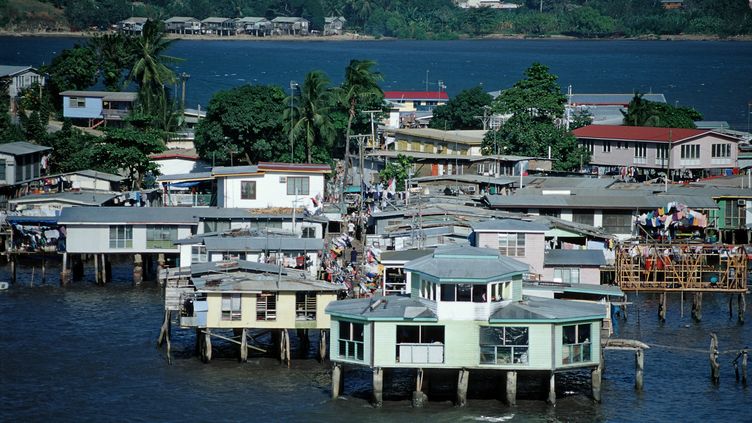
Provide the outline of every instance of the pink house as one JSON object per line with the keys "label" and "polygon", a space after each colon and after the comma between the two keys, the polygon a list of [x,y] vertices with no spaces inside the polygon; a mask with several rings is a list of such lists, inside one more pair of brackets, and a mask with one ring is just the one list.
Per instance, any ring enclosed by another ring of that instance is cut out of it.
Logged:
{"label": "pink house", "polygon": [[512,257],[530,266],[530,274],[542,274],[544,269],[545,231],[549,230],[548,226],[528,221],[513,219],[492,219],[471,224],[473,232],[471,240],[471,244],[478,247],[497,249],[503,255]]}
{"label": "pink house", "polygon": [[570,250],[556,249],[554,250],[546,250],[544,257],[543,272],[543,280],[572,284],[589,284],[600,285],[600,267],[607,265],[603,252],[598,250]]}
{"label": "pink house", "polygon": [[591,152],[590,165],[600,174],[632,167],[644,171],[664,171],[670,169],[673,175],[680,171],[683,176],[693,177],[721,175],[738,166],[738,138],[708,130],[677,128],[640,127],[608,125],[589,125],[573,131],[580,144]]}

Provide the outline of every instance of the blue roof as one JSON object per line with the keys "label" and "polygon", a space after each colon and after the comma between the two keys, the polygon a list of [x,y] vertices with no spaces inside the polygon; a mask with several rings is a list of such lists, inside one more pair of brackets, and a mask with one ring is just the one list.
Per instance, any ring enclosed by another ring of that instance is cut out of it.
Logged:
{"label": "blue roof", "polygon": [[465,246],[439,247],[430,255],[416,259],[405,264],[405,270],[421,273],[438,279],[443,282],[470,282],[486,283],[492,280],[509,279],[529,271],[529,265],[512,258],[501,255],[498,250]]}

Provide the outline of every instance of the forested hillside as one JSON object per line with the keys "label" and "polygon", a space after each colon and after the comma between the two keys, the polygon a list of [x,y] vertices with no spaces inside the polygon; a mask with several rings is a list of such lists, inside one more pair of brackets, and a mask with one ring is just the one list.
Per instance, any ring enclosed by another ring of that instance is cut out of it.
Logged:
{"label": "forested hillside", "polygon": [[146,0],[135,2],[121,0],[0,0],[0,24],[8,29],[27,30],[49,30],[69,27],[74,30],[104,28],[128,16],[145,16],[162,19],[172,16],[191,16],[201,19],[211,16],[235,17],[248,16],[302,16],[311,20],[313,29],[322,29],[324,16],[340,15],[347,17],[349,30],[376,36],[423,39],[448,39],[468,36],[475,37],[493,34],[522,34],[536,36],[559,34],[581,37],[598,37],[687,34],[717,35],[723,37],[752,33],[752,10],[747,0],[684,0],[684,6],[676,10],[665,10],[659,0],[508,0],[521,5],[517,10],[461,9],[452,0]]}

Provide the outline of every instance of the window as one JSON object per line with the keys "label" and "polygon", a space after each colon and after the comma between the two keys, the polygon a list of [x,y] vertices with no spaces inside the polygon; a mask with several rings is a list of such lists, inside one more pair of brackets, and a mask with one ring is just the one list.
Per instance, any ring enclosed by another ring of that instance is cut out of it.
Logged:
{"label": "window", "polygon": [[221,321],[240,321],[242,317],[241,306],[241,294],[234,293],[236,294],[222,294],[221,301]]}
{"label": "window", "polygon": [[610,141],[603,141],[602,147],[602,151],[605,152],[610,152],[611,150],[611,145]]}
{"label": "window", "polygon": [[591,324],[585,324],[562,326],[562,332],[563,336],[562,343],[562,364],[571,364],[591,361]]}
{"label": "window", "polygon": [[518,364],[525,365],[529,364],[529,358],[528,354],[529,344],[529,329],[526,327],[480,327],[480,364]]}
{"label": "window", "polygon": [[296,320],[315,320],[317,307],[316,300],[316,292],[296,292]]}
{"label": "window", "polygon": [[617,149],[627,148],[627,143],[625,142],[617,141],[616,146]]}
{"label": "window", "polygon": [[146,246],[150,249],[173,249],[174,245],[173,243],[177,238],[177,226],[153,225],[147,225],[147,233]]}
{"label": "window", "polygon": [[485,303],[487,296],[487,285],[461,284],[441,284],[441,301],[448,302],[464,302]]}
{"label": "window", "polygon": [[525,256],[525,233],[498,233],[499,246],[499,250],[502,255],[511,256]]}
{"label": "window", "polygon": [[700,145],[697,144],[693,145],[681,145],[681,159],[700,159]]}
{"label": "window", "polygon": [[554,271],[554,281],[560,281],[563,283],[580,283],[580,272],[578,268],[555,268]]}
{"label": "window", "polygon": [[309,195],[309,177],[287,177],[287,195]]}
{"label": "window", "polygon": [[632,230],[632,214],[629,212],[619,212],[603,211],[603,229],[612,234],[631,234]]}
{"label": "window", "polygon": [[444,363],[444,353],[445,333],[444,326],[426,326],[398,325],[396,328],[396,361],[402,363]]}
{"label": "window", "polygon": [[122,225],[117,226],[109,226],[109,246],[114,249],[119,248],[133,248],[133,243],[132,226]]}
{"label": "window", "polygon": [[712,144],[712,158],[726,158],[731,157],[731,144]]}
{"label": "window", "polygon": [[0,181],[5,181],[6,177],[6,165],[7,167],[6,160],[4,159],[0,159]]}
{"label": "window", "polygon": [[358,323],[339,321],[338,353],[341,358],[357,360],[363,361],[364,357],[364,324]]}
{"label": "window", "polygon": [[69,105],[68,103],[69,108],[82,108],[86,107],[86,105],[85,98],[79,97],[69,97]]}
{"label": "window", "polygon": [[277,294],[272,292],[263,292],[256,295],[256,321],[272,321],[276,320],[276,312]]}
{"label": "window", "polygon": [[572,214],[572,221],[576,223],[584,224],[592,226],[594,225],[594,215],[593,211],[585,210],[586,211],[579,210],[575,210]]}
{"label": "window", "polygon": [[302,238],[316,238],[316,228],[314,227],[303,227],[302,230]]}
{"label": "window", "polygon": [[246,200],[256,200],[256,181],[241,181],[241,199]]}
{"label": "window", "polygon": [[490,293],[492,302],[499,302],[512,297],[511,288],[511,283],[508,281],[504,282],[497,282],[490,284]]}
{"label": "window", "polygon": [[637,158],[645,158],[647,153],[647,148],[646,144],[642,143],[635,143],[634,150],[634,157]]}
{"label": "window", "polygon": [[747,203],[743,200],[732,199],[732,200],[725,200],[725,213],[724,211],[725,224],[727,228],[744,228],[746,223],[746,209],[745,204]]}
{"label": "window", "polygon": [[583,140],[582,143],[583,147],[587,149],[591,154],[594,152],[594,141],[590,140]]}
{"label": "window", "polygon": [[204,233],[222,232],[229,231],[231,226],[229,220],[226,221],[222,220],[208,220],[204,222]]}
{"label": "window", "polygon": [[191,247],[192,259],[191,257],[192,263],[204,263],[208,261],[208,256],[206,248],[204,245],[195,245]]}

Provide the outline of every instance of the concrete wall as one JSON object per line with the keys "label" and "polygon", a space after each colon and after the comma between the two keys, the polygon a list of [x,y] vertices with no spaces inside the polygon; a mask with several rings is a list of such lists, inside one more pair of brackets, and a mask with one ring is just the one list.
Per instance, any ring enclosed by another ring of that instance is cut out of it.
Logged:
{"label": "concrete wall", "polygon": [[[266,208],[277,207],[292,208],[297,197],[297,207],[303,207],[311,196],[324,195],[324,176],[320,174],[267,172],[257,176],[235,176],[218,178],[218,203],[221,207],[232,208]],[[296,196],[287,194],[287,182],[280,182],[280,178],[287,178],[290,177],[309,177],[309,193]],[[241,185],[242,181],[256,181],[256,200],[241,200]]]}

